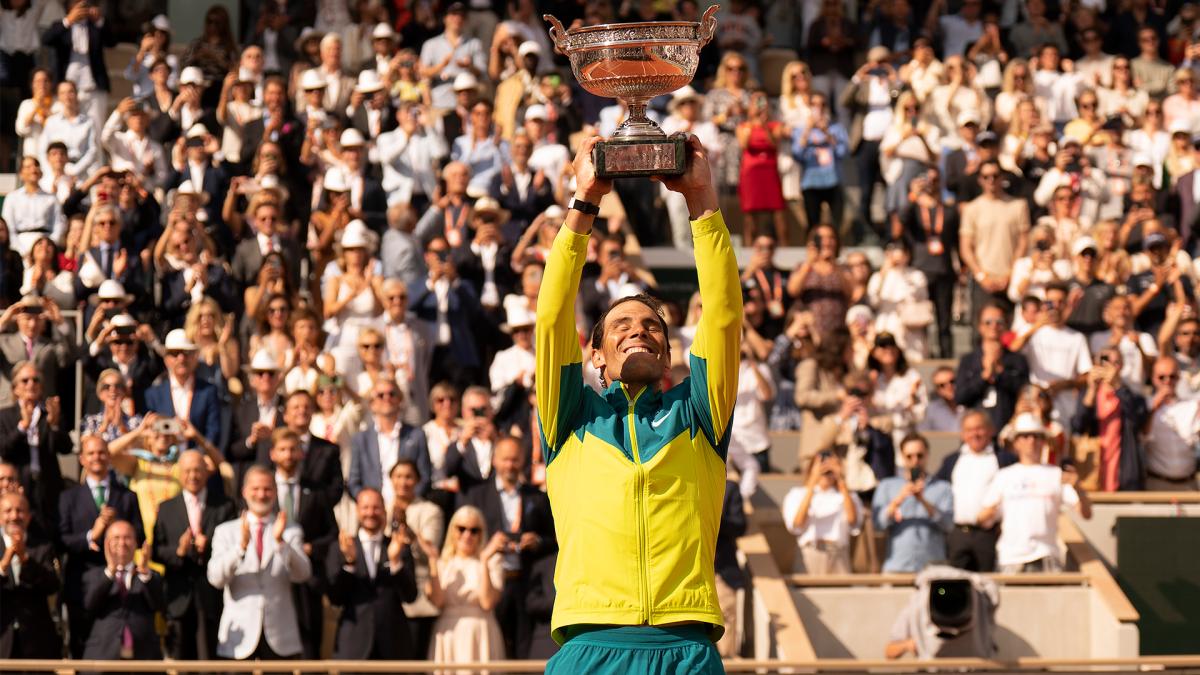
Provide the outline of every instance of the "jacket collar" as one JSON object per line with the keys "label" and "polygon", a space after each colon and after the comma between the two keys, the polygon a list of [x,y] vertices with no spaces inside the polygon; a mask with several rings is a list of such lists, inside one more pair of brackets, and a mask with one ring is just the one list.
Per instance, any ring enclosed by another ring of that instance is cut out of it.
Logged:
{"label": "jacket collar", "polygon": [[632,401],[636,408],[657,403],[662,398],[662,393],[656,386],[646,386],[635,395],[621,382],[612,382],[604,392],[604,396],[608,403],[616,410],[623,413],[628,411],[629,406]]}

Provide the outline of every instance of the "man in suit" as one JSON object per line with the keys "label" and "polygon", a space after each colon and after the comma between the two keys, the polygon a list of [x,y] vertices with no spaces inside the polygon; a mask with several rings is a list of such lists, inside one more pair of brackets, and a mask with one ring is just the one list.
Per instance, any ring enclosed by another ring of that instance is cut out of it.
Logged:
{"label": "man in suit", "polygon": [[319,658],[319,652],[322,641],[323,616],[321,596],[324,578],[323,567],[327,551],[337,537],[337,526],[333,513],[334,504],[329,501],[320,486],[307,481],[300,475],[304,454],[298,434],[289,428],[280,428],[272,433],[270,457],[275,469],[274,477],[280,512],[286,514],[288,521],[299,525],[302,531],[302,550],[312,563],[312,576],[303,582],[294,584],[292,588],[304,657],[311,659]]}
{"label": "man in suit", "polygon": [[979,347],[960,358],[956,373],[955,402],[968,408],[983,410],[989,415],[992,429],[998,429],[1006,425],[1012,416],[1019,396],[1029,379],[1029,366],[1024,356],[1017,352],[1009,351],[1001,339],[1008,327],[1004,310],[997,305],[988,305],[979,312],[978,327]]}
{"label": "man in suit", "polygon": [[292,584],[305,582],[311,575],[310,560],[304,555],[301,528],[289,523],[285,512],[276,512],[276,485],[272,470],[255,465],[244,476],[242,495],[247,507],[241,518],[218,526],[211,541],[212,553],[207,568],[207,580],[215,587],[224,591],[224,603],[219,628],[217,653],[220,658],[274,660],[299,657],[303,651],[291,589]]}
{"label": "man in suit", "polygon": [[220,410],[217,392],[214,386],[194,377],[198,359],[197,347],[186,335],[183,329],[176,329],[169,332],[166,338],[164,359],[167,369],[167,379],[146,391],[146,405],[149,412],[154,412],[165,417],[184,417],[211,442],[216,442],[220,433]]}
{"label": "man in suit", "polygon": [[463,393],[461,401],[463,424],[458,441],[451,444],[446,453],[444,466],[447,479],[455,482],[459,494],[464,495],[477,485],[483,484],[491,479],[494,460],[494,443],[497,436],[490,394],[485,387],[471,386]]}
{"label": "man in suit", "polygon": [[118,519],[109,526],[104,539],[104,565],[89,569],[83,580],[84,609],[94,618],[81,658],[104,660],[128,659],[157,660],[163,658],[155,627],[155,614],[163,609],[162,577],[148,568],[148,551],[144,550],[140,563],[134,565],[135,537],[139,536],[132,524]]}
{"label": "man in suit", "polygon": [[[92,218],[92,246],[80,255],[77,261],[79,273],[75,275],[74,287],[77,301],[88,302],[106,280],[113,280],[119,282],[122,297],[128,292],[136,302],[141,291],[137,281],[142,277],[140,259],[136,250],[131,250],[122,246],[123,221],[115,208],[99,210]],[[85,326],[90,321],[90,315],[85,317]],[[112,298],[115,294],[110,291],[107,296]]]}
{"label": "man in suit", "polygon": [[12,491],[0,493],[0,659],[56,659],[62,656],[62,642],[50,616],[48,598],[59,591],[59,580],[54,567],[55,557],[53,543],[31,538],[28,528],[31,521],[30,504],[22,493]]}
{"label": "man in suit", "polygon": [[295,241],[284,233],[284,222],[279,208],[274,202],[264,201],[253,204],[254,210],[246,215],[252,226],[252,235],[237,244],[231,264],[233,277],[239,286],[239,291],[258,283],[258,275],[267,254],[278,251],[283,258],[294,287],[299,284],[299,267],[300,253]]}
{"label": "man in suit", "polygon": [[82,658],[84,643],[90,632],[91,612],[84,607],[84,579],[90,571],[104,568],[106,561],[103,545],[105,532],[117,521],[127,521],[132,527],[137,547],[145,538],[137,497],[119,482],[111,471],[110,456],[106,442],[100,436],[90,435],[81,439],[79,459],[82,469],[81,483],[63,492],[59,501],[59,534],[61,545],[67,556],[64,572],[64,601],[68,608],[70,621],[70,650],[73,658]]}
{"label": "man in suit", "polygon": [[367,486],[382,491],[386,504],[392,501],[392,489],[390,481],[385,481],[384,476],[401,457],[416,461],[422,478],[416,493],[422,497],[428,489],[432,468],[424,434],[420,427],[403,424],[399,418],[401,399],[402,395],[398,386],[390,380],[380,379],[371,389],[370,409],[373,421],[352,439],[351,465],[347,487],[352,497],[357,498],[358,492]]}
{"label": "man in suit", "polygon": [[400,279],[388,278],[382,285],[385,313],[380,322],[379,329],[385,340],[385,360],[396,369],[405,402],[402,415],[403,421],[408,424],[420,425],[429,419],[429,379],[434,337],[429,324],[416,318],[408,313],[408,302],[409,294],[405,282]]}
{"label": "man in suit", "polygon": [[64,486],[57,455],[65,455],[73,452],[69,431],[62,422],[60,400],[56,397],[44,398],[41,375],[33,364],[28,362],[15,367],[13,373],[15,404],[0,410],[0,460],[15,466],[23,493],[30,499],[32,511],[48,528],[46,534],[52,536],[58,521],[59,498]]}
{"label": "man in suit", "polygon": [[516,242],[533,220],[554,202],[552,183],[544,173],[530,167],[529,162],[533,152],[534,141],[525,134],[519,133],[511,141],[512,163],[503,167],[491,180],[488,194],[510,213],[510,218],[503,224],[505,241]]}
{"label": "man in suit", "polygon": [[221,612],[221,595],[207,580],[205,572],[211,553],[211,542],[218,525],[237,516],[236,508],[230,499],[206,489],[209,474],[202,452],[189,450],[180,454],[177,466],[182,491],[174,497],[160,504],[154,527],[153,559],[165,567],[165,613],[168,623],[166,642],[167,653],[173,660],[216,659],[217,634]]}
{"label": "man in suit", "polygon": [[107,27],[100,4],[81,0],[75,0],[64,18],[49,25],[42,36],[42,40],[52,51],[56,82],[67,80],[70,73],[79,87],[79,95],[82,108],[92,119],[97,130],[102,129],[107,113],[108,93],[110,89],[110,81],[104,57],[105,48],[116,45],[116,38]]}
{"label": "man in suit", "polygon": [[[1194,257],[1200,253],[1200,204],[1196,201],[1200,193],[1200,171],[1194,170],[1181,176],[1175,186],[1171,201],[1172,208],[1184,250]],[[1193,140],[1193,157],[1200,160],[1200,138]]]}
{"label": "man in suit", "polygon": [[383,233],[387,227],[387,197],[379,180],[371,174],[373,165],[367,161],[367,145],[364,136],[355,128],[349,128],[342,132],[340,139],[342,170],[351,193],[350,218],[362,220],[374,233]]}
{"label": "man in suit", "polygon": [[[323,439],[312,435],[310,428],[312,417],[316,410],[315,400],[308,391],[301,389],[290,394],[285,401],[282,418],[284,427],[296,434],[303,457],[299,469],[301,480],[322,495],[331,509],[341,500],[345,487],[340,460],[340,450],[338,446]],[[271,462],[268,449],[266,461]]]}
{"label": "man in suit", "polygon": [[224,455],[233,465],[239,486],[242,477],[252,464],[268,462],[271,433],[282,420],[283,400],[279,393],[279,367],[274,357],[266,350],[260,350],[254,355],[249,368],[249,391],[245,392],[234,409],[229,444]]}
{"label": "man in suit", "polygon": [[506,580],[495,613],[503,634],[509,658],[527,658],[531,640],[531,626],[524,605],[530,571],[534,563],[548,553],[558,549],[549,501],[545,493],[523,482],[524,453],[517,438],[505,436],[496,441],[493,456],[495,479],[480,484],[467,491],[462,500],[464,504],[476,507],[483,513],[488,531],[505,540],[502,562]]}
{"label": "man in suit", "polygon": [[[48,298],[29,294],[20,302],[9,306],[0,317],[0,332],[15,324],[17,329],[14,333],[0,333],[0,403],[7,405],[12,402],[13,395],[12,386],[13,368],[19,363],[28,361],[36,365],[41,378],[42,387],[52,396],[59,391],[60,377],[72,363],[75,357],[73,327],[64,318],[57,304]],[[48,323],[51,329],[47,332]]]}
{"label": "man in suit", "polygon": [[[182,190],[185,182],[195,194],[207,196],[201,198],[202,206],[208,219],[204,224],[210,235],[216,234],[217,243],[221,249],[232,244],[221,213],[229,185],[229,177],[223,169],[213,163],[210,151],[216,142],[209,130],[217,128],[208,111],[202,111],[191,123],[190,127],[184,128],[185,159],[182,165],[173,164],[165,185],[166,189]],[[181,87],[186,84],[181,77]]]}
{"label": "man in suit", "polygon": [[342,607],[333,654],[334,659],[361,660],[403,660],[417,658],[403,604],[416,599],[415,566],[406,527],[388,537],[383,533],[386,516],[382,495],[375,489],[363,488],[356,499],[356,511],[359,528],[357,535],[339,533],[339,546],[330,548],[326,566],[330,601]]}
{"label": "man in suit", "polygon": [[[429,270],[429,277],[424,286],[415,289],[410,305],[416,317],[435,326],[435,342],[430,376],[432,381],[448,380],[460,388],[483,382],[483,368],[475,330],[480,321],[484,319],[482,306],[470,283],[460,279],[454,262],[450,257],[451,247],[445,238],[439,235],[431,238],[425,251],[425,260]],[[439,302],[439,295],[446,298],[445,303]]]}

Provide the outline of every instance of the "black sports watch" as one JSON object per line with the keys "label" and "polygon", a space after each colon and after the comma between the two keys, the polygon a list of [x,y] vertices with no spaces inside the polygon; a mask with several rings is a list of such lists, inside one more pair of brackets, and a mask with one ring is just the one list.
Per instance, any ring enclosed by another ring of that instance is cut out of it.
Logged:
{"label": "black sports watch", "polygon": [[599,206],[583,200],[573,197],[568,204],[568,209],[573,209],[585,214],[592,216],[598,215],[600,210]]}

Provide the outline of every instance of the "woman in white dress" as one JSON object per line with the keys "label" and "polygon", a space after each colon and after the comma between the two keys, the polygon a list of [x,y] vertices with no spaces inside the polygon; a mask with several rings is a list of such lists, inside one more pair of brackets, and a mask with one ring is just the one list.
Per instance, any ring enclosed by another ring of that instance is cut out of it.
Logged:
{"label": "woman in white dress", "polygon": [[343,231],[341,243],[342,253],[338,265],[342,272],[331,278],[326,288],[324,306],[325,328],[328,333],[326,349],[334,355],[340,373],[357,373],[357,368],[349,368],[355,359],[359,333],[364,328],[374,324],[382,309],[382,277],[376,276],[365,225],[360,221],[351,221]]}
{"label": "woman in white dress", "polygon": [[426,590],[430,601],[442,611],[435,625],[428,658],[439,663],[487,662],[505,658],[503,637],[493,611],[500,597],[504,581],[500,552],[508,539],[501,533],[489,540],[483,513],[473,506],[463,506],[456,511],[451,521],[440,557],[430,541],[418,538],[421,547],[429,561],[429,579]]}
{"label": "woman in white dress", "polygon": [[877,334],[886,332],[893,334],[908,361],[919,362],[925,359],[928,353],[927,324],[919,327],[910,316],[906,316],[906,309],[911,311],[910,303],[922,303],[928,300],[928,290],[926,277],[922,272],[910,266],[911,253],[904,240],[897,240],[887,244],[884,262],[879,271],[873,274],[867,285],[867,300],[876,313],[875,326]]}

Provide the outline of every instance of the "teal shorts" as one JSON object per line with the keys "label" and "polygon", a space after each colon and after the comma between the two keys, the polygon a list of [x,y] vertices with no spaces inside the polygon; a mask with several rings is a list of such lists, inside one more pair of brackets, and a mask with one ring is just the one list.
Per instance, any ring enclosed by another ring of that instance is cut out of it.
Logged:
{"label": "teal shorts", "polygon": [[567,641],[549,661],[545,671],[549,675],[723,675],[725,671],[720,657],[705,628],[701,626],[686,625],[666,627],[640,626],[607,627],[581,630]]}

